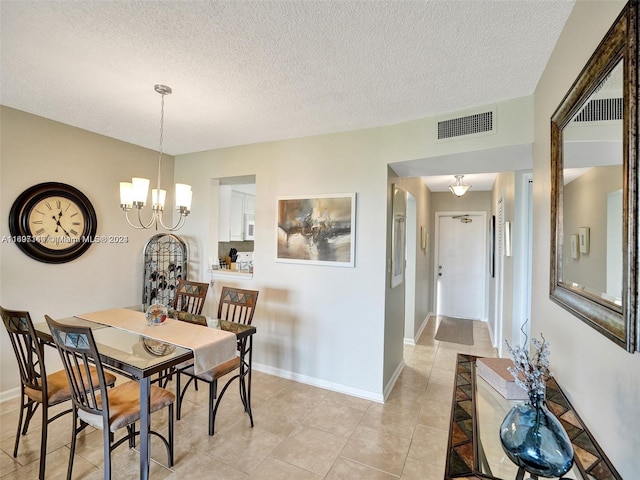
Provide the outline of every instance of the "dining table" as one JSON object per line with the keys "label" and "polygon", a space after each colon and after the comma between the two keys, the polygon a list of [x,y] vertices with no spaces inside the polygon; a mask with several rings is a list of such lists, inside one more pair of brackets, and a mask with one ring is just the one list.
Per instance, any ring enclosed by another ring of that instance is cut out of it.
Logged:
{"label": "dining table", "polygon": [[[252,343],[256,327],[204,316],[197,316],[198,321],[194,323],[193,316],[188,316],[187,321],[170,318],[172,314],[177,318],[178,312],[169,311],[169,319],[157,326],[147,325],[144,305],[119,308],[81,314],[56,320],[60,323],[90,327],[97,345],[99,355],[104,367],[139,382],[140,392],[140,479],[145,480],[149,479],[150,455],[150,388],[153,375],[170,372],[172,368],[188,360],[194,360],[196,372],[212,368],[218,364],[231,359],[236,355],[241,356],[241,391],[247,412],[251,419],[251,387]],[[47,322],[34,324],[38,336],[46,344],[55,346]]]}

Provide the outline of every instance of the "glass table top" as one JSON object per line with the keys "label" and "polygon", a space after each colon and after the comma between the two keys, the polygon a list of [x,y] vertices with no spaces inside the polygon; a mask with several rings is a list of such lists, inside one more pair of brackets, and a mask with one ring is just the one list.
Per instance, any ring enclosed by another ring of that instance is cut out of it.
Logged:
{"label": "glass table top", "polygon": [[[499,436],[500,427],[504,419],[513,406],[519,401],[506,399],[480,376],[476,376],[476,398],[475,405],[477,413],[477,430],[480,443],[479,447],[483,451],[486,462],[479,462],[479,472],[503,479],[516,479],[518,468],[507,456],[502,448]],[[573,467],[564,477],[568,479],[585,480],[575,463]]]}
{"label": "glass table top", "polygon": [[[500,425],[509,411],[519,400],[507,400],[487,382],[475,373],[476,356],[458,354],[458,358],[445,475],[445,479],[479,479],[512,480],[517,478],[519,471],[503,451],[499,436]],[[560,421],[570,437],[574,451],[574,466],[563,478],[567,480],[616,480],[621,478],[594,439],[562,392],[555,379],[551,378],[547,383],[546,404],[549,409]],[[529,474],[525,473],[523,478],[530,478]]]}
{"label": "glass table top", "polygon": [[[158,348],[159,342],[137,334],[116,328],[95,323],[75,317],[70,317],[57,320],[61,323],[71,325],[90,326],[99,352],[114,362],[132,367],[139,370],[145,370],[165,363],[169,360],[177,357],[192,356],[191,350],[172,345],[161,354],[153,353],[162,351]],[[34,325],[36,331],[42,333],[45,338],[50,337],[50,332],[47,323],[39,323]]]}
{"label": "glass table top", "polygon": [[[144,371],[156,370],[162,365],[178,363],[192,357],[191,350],[174,345],[165,343],[128,331],[74,317],[67,317],[57,321],[65,324],[87,326],[91,327],[99,352],[104,356],[103,361],[107,364],[121,368],[130,373]],[[212,328],[220,329],[234,333],[239,340],[251,335],[257,331],[255,327],[203,316],[191,316],[190,321]],[[51,340],[48,325],[44,322],[33,325],[45,340]],[[143,311],[142,305],[128,308],[137,311]]]}

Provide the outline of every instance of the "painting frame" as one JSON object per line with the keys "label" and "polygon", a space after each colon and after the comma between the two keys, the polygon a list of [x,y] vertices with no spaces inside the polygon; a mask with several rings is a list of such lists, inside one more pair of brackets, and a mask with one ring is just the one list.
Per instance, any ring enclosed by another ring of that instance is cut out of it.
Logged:
{"label": "painting frame", "polygon": [[495,272],[496,258],[495,260],[496,252],[496,216],[492,214],[490,221],[490,249],[489,264],[490,274],[491,278],[495,278]]}
{"label": "painting frame", "polygon": [[578,246],[579,242],[578,235],[576,234],[571,234],[570,237],[570,246],[571,258],[574,259],[579,259],[579,251]]}
{"label": "painting frame", "polygon": [[421,247],[424,253],[428,253],[429,237],[428,227],[426,226],[421,226]]}
{"label": "painting frame", "polygon": [[590,227],[579,227],[579,239],[580,253],[588,254],[590,249]]}
{"label": "painting frame", "polygon": [[324,194],[281,196],[276,199],[276,262],[355,268],[356,216],[357,193],[337,193],[335,194]]}
{"label": "painting frame", "polygon": [[406,251],[406,192],[396,184],[392,184],[392,215],[391,260],[391,271],[390,286],[392,289],[400,285],[404,282],[404,277],[406,265],[405,257]]}

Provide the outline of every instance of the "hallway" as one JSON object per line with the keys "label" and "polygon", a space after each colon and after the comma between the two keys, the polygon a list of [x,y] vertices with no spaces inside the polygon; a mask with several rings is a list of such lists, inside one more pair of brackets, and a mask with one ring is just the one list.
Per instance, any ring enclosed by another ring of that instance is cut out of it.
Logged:
{"label": "hallway", "polygon": [[[435,341],[436,323],[433,317],[428,323],[417,344],[405,346],[405,367],[387,403],[381,404],[314,387],[258,372],[254,373],[252,399],[256,427],[251,429],[235,392],[229,392],[221,404],[214,437],[207,436],[207,388],[189,392],[184,408],[183,419],[176,423],[176,466],[171,470],[165,469],[166,456],[161,444],[152,441],[152,455],[161,464],[151,463],[151,479],[212,478],[219,480],[321,480],[443,480],[456,356],[458,352],[495,357],[486,323],[474,322],[474,346]],[[11,456],[17,422],[17,399],[0,403],[0,479],[37,479],[40,428],[37,415],[27,436],[22,437],[17,461]],[[102,479],[102,437],[100,432],[89,429],[80,439],[74,465],[74,479]],[[70,417],[64,417],[50,425],[48,442],[47,479],[65,478],[69,452]],[[122,446],[113,453],[114,479],[137,478],[139,454]],[[152,416],[153,429],[164,429],[167,416],[163,414]]]}

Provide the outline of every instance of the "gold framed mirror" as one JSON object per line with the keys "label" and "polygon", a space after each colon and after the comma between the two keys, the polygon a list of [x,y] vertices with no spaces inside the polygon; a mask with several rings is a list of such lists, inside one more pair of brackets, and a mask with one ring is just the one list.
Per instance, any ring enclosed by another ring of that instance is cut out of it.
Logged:
{"label": "gold framed mirror", "polygon": [[632,353],[640,344],[638,317],[638,83],[638,2],[630,1],[600,44],[551,118],[551,251],[550,298],[626,350]]}

